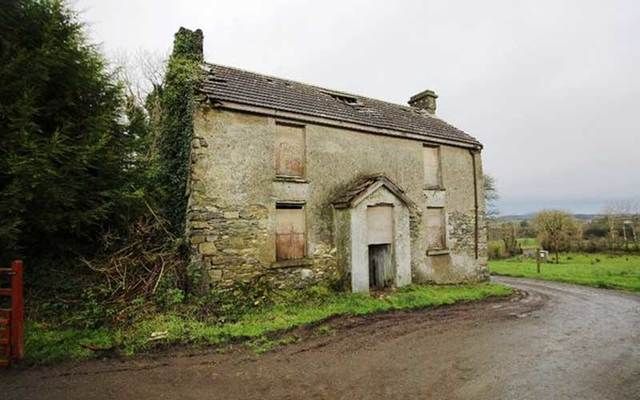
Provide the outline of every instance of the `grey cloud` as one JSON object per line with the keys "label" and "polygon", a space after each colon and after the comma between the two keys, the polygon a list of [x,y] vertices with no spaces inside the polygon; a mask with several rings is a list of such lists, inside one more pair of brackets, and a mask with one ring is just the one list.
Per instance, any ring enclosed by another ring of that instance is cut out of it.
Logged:
{"label": "grey cloud", "polygon": [[640,197],[640,155],[636,112],[640,105],[640,45],[640,3],[633,1],[455,1],[320,1],[204,1],[76,0],[73,5],[90,24],[91,39],[101,42],[105,51],[145,49],[166,52],[179,25],[204,29],[207,60],[401,103],[422,89],[433,88],[439,93],[439,115],[480,139],[485,145],[485,170],[496,177],[501,195],[501,211],[508,213],[528,212],[551,206],[583,212],[599,211],[608,200]]}

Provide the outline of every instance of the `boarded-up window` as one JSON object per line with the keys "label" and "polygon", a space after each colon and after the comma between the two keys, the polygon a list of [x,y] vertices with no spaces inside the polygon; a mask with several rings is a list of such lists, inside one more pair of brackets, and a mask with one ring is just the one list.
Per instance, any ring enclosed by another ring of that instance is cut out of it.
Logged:
{"label": "boarded-up window", "polygon": [[427,249],[442,249],[446,248],[445,211],[444,213],[444,208],[427,208],[425,215],[426,228],[427,244]]}
{"label": "boarded-up window", "polygon": [[423,149],[423,161],[425,182],[425,186],[429,188],[437,188],[441,187],[440,155],[439,147],[429,147],[425,146]]}
{"label": "boarded-up window", "polygon": [[369,245],[376,244],[388,244],[393,242],[393,207],[389,205],[384,205],[382,206],[373,206],[367,208],[367,231],[368,243]]}
{"label": "boarded-up window", "polygon": [[276,207],[276,260],[287,260],[303,258],[305,255],[305,236],[306,228],[304,210],[301,205],[279,204]]}
{"label": "boarded-up window", "polygon": [[276,175],[283,176],[304,177],[305,151],[305,141],[304,128],[298,126],[294,126],[283,124],[276,124]]}

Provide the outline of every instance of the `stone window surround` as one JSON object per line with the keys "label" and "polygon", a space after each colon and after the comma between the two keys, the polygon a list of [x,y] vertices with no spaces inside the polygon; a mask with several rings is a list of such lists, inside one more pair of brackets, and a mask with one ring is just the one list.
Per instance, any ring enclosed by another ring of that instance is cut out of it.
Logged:
{"label": "stone window surround", "polygon": [[281,175],[276,175],[274,179],[272,179],[276,182],[281,182],[302,183],[307,183],[310,181],[306,178],[302,177],[291,176]]}
{"label": "stone window surround", "polygon": [[[304,146],[305,152],[304,156],[305,166],[304,171],[306,175],[302,177],[298,176],[278,175],[276,174],[273,180],[275,182],[307,184],[310,183],[306,176],[307,176],[307,142],[306,125],[287,120],[277,119],[272,119],[274,126],[281,125],[291,126],[304,129]],[[269,266],[269,268],[275,269],[303,267],[313,265],[313,260],[308,255],[308,235],[305,235],[305,257],[297,259],[283,260],[274,260]],[[276,208],[278,205],[301,206],[304,210],[306,207],[306,201],[302,200],[278,200],[276,203]],[[305,213],[305,221],[306,231],[308,232],[309,220],[308,222],[306,210]]]}
{"label": "stone window surround", "polygon": [[[274,168],[275,176],[274,181],[279,181],[299,183],[308,183],[307,177],[308,173],[307,168],[307,138],[306,125],[293,121],[276,118],[272,122],[275,130],[279,125],[298,128],[302,129],[304,147],[304,151],[302,156],[303,160],[304,167],[303,172],[303,176],[282,175],[277,173],[276,167],[274,161]],[[274,130],[274,135],[276,134]]]}
{"label": "stone window surround", "polygon": [[443,246],[440,248],[428,248],[426,252],[427,256],[433,256],[449,254],[450,253],[448,236],[447,232],[448,220],[446,209],[443,204],[443,206],[428,206],[425,208],[432,209],[441,210],[442,214],[442,221],[443,227],[442,225],[443,233],[442,231],[443,238],[442,236]]}
{"label": "stone window surround", "polygon": [[433,256],[446,255],[450,253],[448,245],[449,244],[447,231],[448,221],[444,200],[444,194],[446,190],[443,183],[442,164],[442,150],[440,145],[423,144],[423,148],[426,147],[437,149],[437,178],[438,184],[434,186],[425,184],[424,188],[425,194],[430,193],[433,201],[433,194],[440,198],[437,202],[442,204],[429,204],[430,200],[426,201],[425,206],[428,209],[441,209],[443,214],[443,239],[442,237],[443,244],[442,248],[429,248],[425,251],[427,256]]}
{"label": "stone window surround", "polygon": [[[444,191],[445,189],[443,182],[442,165],[442,155],[441,146],[437,145],[427,144],[423,143],[423,148],[430,148],[437,149],[437,181],[438,181],[437,185],[430,185],[424,184],[424,190],[437,190]],[[424,163],[424,158],[423,161]]]}
{"label": "stone window surround", "polygon": [[312,266],[314,262],[311,258],[307,257],[297,259],[276,261],[272,262],[269,266],[270,269],[278,269],[295,268]]}
{"label": "stone window surround", "polygon": [[446,255],[450,254],[450,250],[447,248],[443,248],[445,249],[433,249],[427,250],[427,256],[433,256]]}
{"label": "stone window surround", "polygon": [[[313,265],[313,260],[308,255],[308,237],[309,223],[306,210],[306,201],[302,200],[277,200],[274,209],[280,206],[300,207],[303,210],[305,223],[305,242],[304,257],[295,259],[279,260],[275,259],[268,267],[272,269],[293,268]],[[275,225],[273,233],[275,239]],[[274,247],[274,258],[276,252]],[[275,240],[273,243],[275,247]]]}

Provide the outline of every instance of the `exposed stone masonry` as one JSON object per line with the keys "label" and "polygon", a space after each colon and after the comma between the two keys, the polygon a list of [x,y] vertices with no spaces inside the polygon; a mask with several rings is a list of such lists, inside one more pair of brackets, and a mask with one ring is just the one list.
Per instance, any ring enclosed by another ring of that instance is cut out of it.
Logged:
{"label": "exposed stone masonry", "polygon": [[[484,204],[479,204],[479,257],[475,258],[475,220],[471,155],[468,150],[449,146],[441,146],[443,190],[424,192],[422,142],[374,135],[342,129],[309,124],[305,125],[306,151],[305,178],[297,181],[279,181],[275,175],[274,149],[276,122],[274,118],[233,111],[202,107],[194,117],[194,137],[192,144],[187,221],[187,234],[192,248],[192,261],[203,268],[205,278],[210,286],[227,286],[239,280],[265,279],[277,287],[299,287],[321,281],[349,287],[350,273],[344,266],[347,255],[338,253],[339,237],[352,228],[336,224],[332,202],[338,194],[360,176],[382,174],[398,185],[417,207],[409,222],[411,281],[446,283],[486,279],[486,240],[484,236]],[[305,259],[276,262],[275,250],[276,202],[295,201],[305,205],[307,253]],[[427,205],[434,207],[443,206],[447,215],[448,253],[439,255],[427,255],[425,226],[421,217]]]}

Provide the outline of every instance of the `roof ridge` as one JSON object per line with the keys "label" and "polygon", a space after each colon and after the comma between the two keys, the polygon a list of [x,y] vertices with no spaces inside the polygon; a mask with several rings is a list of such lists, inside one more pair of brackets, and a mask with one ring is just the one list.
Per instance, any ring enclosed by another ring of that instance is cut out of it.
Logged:
{"label": "roof ridge", "polygon": [[203,64],[235,70],[259,76],[297,84],[310,87],[322,91],[329,91],[341,95],[351,96],[368,100],[387,104],[406,109],[409,111],[420,112],[416,108],[409,105],[378,99],[362,95],[324,87],[304,82],[293,80],[272,75],[253,71],[237,67],[204,61]]}
{"label": "roof ridge", "polygon": [[[202,62],[202,68],[206,71],[207,77],[200,88],[208,98],[246,105],[270,108],[367,126],[457,142],[482,148],[481,143],[475,138],[441,118],[414,107],[341,91],[225,65]],[[356,100],[341,99],[342,96]]]}

